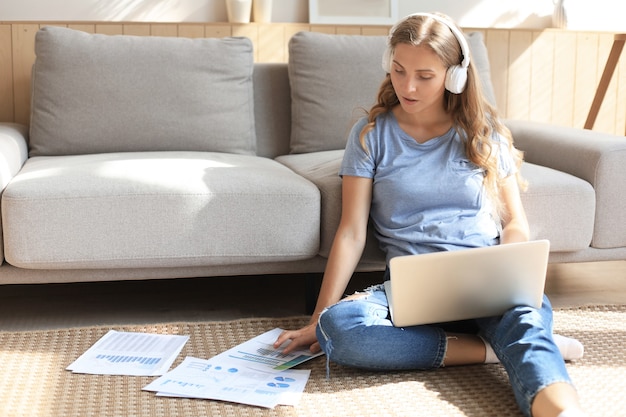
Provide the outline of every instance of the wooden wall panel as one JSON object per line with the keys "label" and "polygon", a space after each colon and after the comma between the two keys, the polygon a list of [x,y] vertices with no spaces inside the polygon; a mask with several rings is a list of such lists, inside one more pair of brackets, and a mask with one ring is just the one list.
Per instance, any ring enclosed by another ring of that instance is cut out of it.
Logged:
{"label": "wooden wall panel", "polygon": [[501,115],[506,117],[508,108],[508,87],[509,57],[510,31],[490,30],[485,31],[485,42],[489,57],[492,83],[494,88],[496,103],[499,111]]}
{"label": "wooden wall panel", "polygon": [[507,104],[505,117],[513,119],[529,120],[530,116],[530,93],[532,90],[532,52],[531,48],[533,33],[530,31],[515,31],[510,33],[509,54],[509,64],[507,82]]}
{"label": "wooden wall panel", "polygon": [[361,33],[362,31],[362,35],[371,36],[387,36],[389,33],[389,29],[385,27],[363,27]]}
{"label": "wooden wall panel", "polygon": [[14,121],[23,124],[28,124],[30,113],[30,85],[32,66],[35,60],[34,46],[36,33],[39,29],[39,24],[18,24],[12,26],[12,59],[14,102]]}
{"label": "wooden wall panel", "polygon": [[13,107],[14,98],[13,87],[14,83],[13,76],[12,53],[12,25],[4,24],[0,26],[0,120],[14,120],[14,105]]}
{"label": "wooden wall panel", "polygon": [[212,38],[218,38],[230,36],[232,35],[231,25],[227,24],[217,24],[215,25],[209,25],[205,26],[205,36]]}
{"label": "wooden wall panel", "polygon": [[[597,54],[599,38],[598,34],[590,33],[579,33],[577,36],[576,51],[575,76],[573,88],[575,92],[574,101],[574,114],[572,126],[581,128],[583,127],[593,100],[598,81],[598,58]],[[603,67],[604,62],[599,66]]]}
{"label": "wooden wall panel", "polygon": [[266,24],[260,24],[258,32],[258,51],[257,60],[260,62],[266,62],[270,63],[287,61],[287,41],[285,35],[285,27],[280,25]]}
{"label": "wooden wall panel", "polygon": [[137,24],[125,24],[123,30],[124,35],[141,36],[147,36],[151,35],[151,27],[147,25]]}
{"label": "wooden wall panel", "polygon": [[[124,34],[124,27],[128,25],[124,24],[106,23],[99,23],[95,25],[95,33],[110,35],[120,35]],[[136,30],[135,25],[137,24],[131,23],[132,27]]]}
{"label": "wooden wall panel", "polygon": [[549,123],[551,119],[553,95],[553,84],[555,75],[554,68],[554,60],[549,58],[554,57],[554,47],[555,37],[554,32],[537,31],[532,33],[530,52],[530,81],[531,89],[528,104],[529,102],[528,118],[531,120]]}
{"label": "wooden wall panel", "polygon": [[[546,122],[566,126],[583,127],[614,38],[611,33],[581,32],[554,29],[538,30],[512,29],[482,29],[466,28],[467,32],[477,30],[483,33],[488,51],[494,88],[499,112],[502,117]],[[0,121],[12,121],[28,124],[30,109],[30,72],[35,59],[34,50],[35,32],[44,25],[64,26],[91,33],[149,36],[211,37],[242,36],[250,38],[254,46],[254,57],[257,62],[288,62],[288,41],[298,31],[313,31],[321,33],[384,36],[388,34],[389,27],[381,26],[314,25],[296,23],[244,24],[213,23],[72,22],[0,22]],[[621,58],[594,126],[595,130],[623,135],[626,128],[626,58]]]}
{"label": "wooden wall panel", "polygon": [[616,116],[614,130],[620,134],[624,134],[626,131],[626,65],[626,59],[621,59],[616,70],[614,76],[617,81],[616,100]]}
{"label": "wooden wall panel", "polygon": [[191,24],[187,25],[180,25],[178,28],[178,36],[182,37],[193,38],[201,38],[205,37],[205,25],[201,24]]}
{"label": "wooden wall panel", "polygon": [[94,24],[68,24],[67,27],[76,30],[78,30],[89,33],[95,33],[96,28]]}
{"label": "wooden wall panel", "polygon": [[[606,131],[613,128],[616,122],[617,99],[617,77],[613,75],[599,112],[594,127],[601,131]],[[609,55],[612,44],[613,36],[610,34],[600,34],[598,38],[598,44],[597,59],[600,64],[597,68],[596,73],[596,85],[598,84],[602,75],[605,63]]]}
{"label": "wooden wall panel", "polygon": [[574,104],[575,90],[571,87],[575,85],[576,69],[577,34],[572,32],[567,32],[554,37],[553,57],[554,66],[553,64],[552,87],[549,91],[552,93],[551,118],[552,123],[567,126],[572,126],[574,119]]}

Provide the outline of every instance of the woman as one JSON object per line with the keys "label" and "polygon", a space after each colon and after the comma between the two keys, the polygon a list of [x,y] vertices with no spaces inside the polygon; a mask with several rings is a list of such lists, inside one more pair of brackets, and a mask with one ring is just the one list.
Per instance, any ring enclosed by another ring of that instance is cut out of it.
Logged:
{"label": "woman", "polygon": [[377,104],[352,128],[340,172],[342,179],[342,215],[329,258],[316,307],[310,323],[302,329],[283,332],[275,343],[277,347],[290,340],[286,351],[308,344],[312,351],[324,350],[328,359],[343,365],[377,370],[428,369],[446,366],[501,361],[509,375],[519,407],[526,416],[583,416],[576,392],[567,373],[562,356],[572,359],[582,356],[582,347],[575,339],[552,336],[552,311],[547,297],[540,309],[518,306],[501,316],[447,324],[398,328],[391,324],[383,285],[378,285],[340,301],[364,249],[368,219],[372,220],[381,246],[388,260],[396,256],[525,241],[529,239],[529,229],[520,196],[524,184],[519,175],[522,154],[513,147],[510,133],[498,120],[494,108],[485,101],[463,34],[449,18],[438,14],[415,14],[405,18],[392,28],[382,63],[388,74],[380,87]]}

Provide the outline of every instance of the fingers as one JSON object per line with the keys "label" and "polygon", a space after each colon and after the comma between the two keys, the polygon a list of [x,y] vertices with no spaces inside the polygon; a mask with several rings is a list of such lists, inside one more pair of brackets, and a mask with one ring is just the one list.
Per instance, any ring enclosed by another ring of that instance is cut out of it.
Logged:
{"label": "fingers", "polygon": [[276,349],[283,345],[286,341],[291,340],[295,337],[291,335],[296,332],[292,331],[283,331],[279,336],[275,342],[274,341],[273,347]]}
{"label": "fingers", "polygon": [[[302,337],[295,336],[297,337],[290,337],[289,339],[291,340],[288,345],[285,346],[282,350],[283,354],[288,354],[300,347],[306,344]],[[295,333],[297,332],[293,332],[291,333]]]}
{"label": "fingers", "polygon": [[307,326],[299,330],[291,331],[287,330],[282,332],[272,346],[277,349],[284,345],[285,343],[290,342],[282,349],[283,353],[287,354],[302,346],[309,346],[312,352],[315,347],[315,352],[320,350],[315,334],[315,330],[314,327]]}
{"label": "fingers", "polygon": [[311,353],[313,353],[314,354],[319,352],[320,350],[321,352],[321,347],[319,343],[320,342],[316,342],[312,344],[310,348]]}

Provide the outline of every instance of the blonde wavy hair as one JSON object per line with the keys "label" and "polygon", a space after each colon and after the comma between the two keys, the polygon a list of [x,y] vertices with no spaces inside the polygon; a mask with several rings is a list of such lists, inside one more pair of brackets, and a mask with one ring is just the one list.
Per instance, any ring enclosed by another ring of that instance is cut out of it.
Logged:
{"label": "blonde wavy hair", "polygon": [[[526,190],[526,183],[518,172],[523,160],[523,154],[513,146],[511,133],[498,119],[496,110],[485,98],[476,69],[470,59],[466,86],[462,94],[454,94],[446,90],[444,94],[444,109],[452,118],[455,127],[464,141],[466,154],[469,160],[485,172],[484,185],[488,195],[492,200],[499,216],[506,216],[500,192],[501,179],[498,173],[498,147],[493,144],[492,135],[496,131],[506,140],[517,169],[517,180],[521,190]],[[432,17],[421,15],[408,17],[397,25],[390,37],[389,44],[392,52],[398,44],[421,45],[427,46],[439,57],[446,68],[459,64],[462,60],[462,52],[459,42],[448,26]],[[391,82],[390,74],[387,74],[380,87],[377,97],[377,103],[367,112],[368,122],[360,133],[361,144],[366,151],[365,135],[374,128],[376,117],[393,109],[399,102]],[[455,25],[450,18],[441,14],[436,14]]]}

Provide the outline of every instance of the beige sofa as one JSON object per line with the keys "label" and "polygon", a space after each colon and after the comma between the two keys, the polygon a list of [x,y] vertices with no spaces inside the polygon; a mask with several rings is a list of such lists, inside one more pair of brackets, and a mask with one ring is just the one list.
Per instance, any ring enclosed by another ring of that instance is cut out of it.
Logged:
{"label": "beige sofa", "polygon": [[[384,74],[379,63],[386,38],[300,33],[291,38],[289,64],[254,64],[250,40],[243,38],[195,39],[92,35],[64,28],[48,27],[38,32],[33,76],[31,126],[0,124],[2,244],[1,251],[0,284],[277,274],[322,273],[339,218],[341,181],[337,173],[349,127],[372,102]],[[626,259],[626,138],[594,132],[512,120],[507,122],[527,159],[522,171],[531,184],[523,197],[534,237],[550,239],[552,263]],[[488,61],[480,33],[467,34],[474,58],[489,98],[493,100]],[[385,261],[371,234],[359,271],[383,270]]]}

